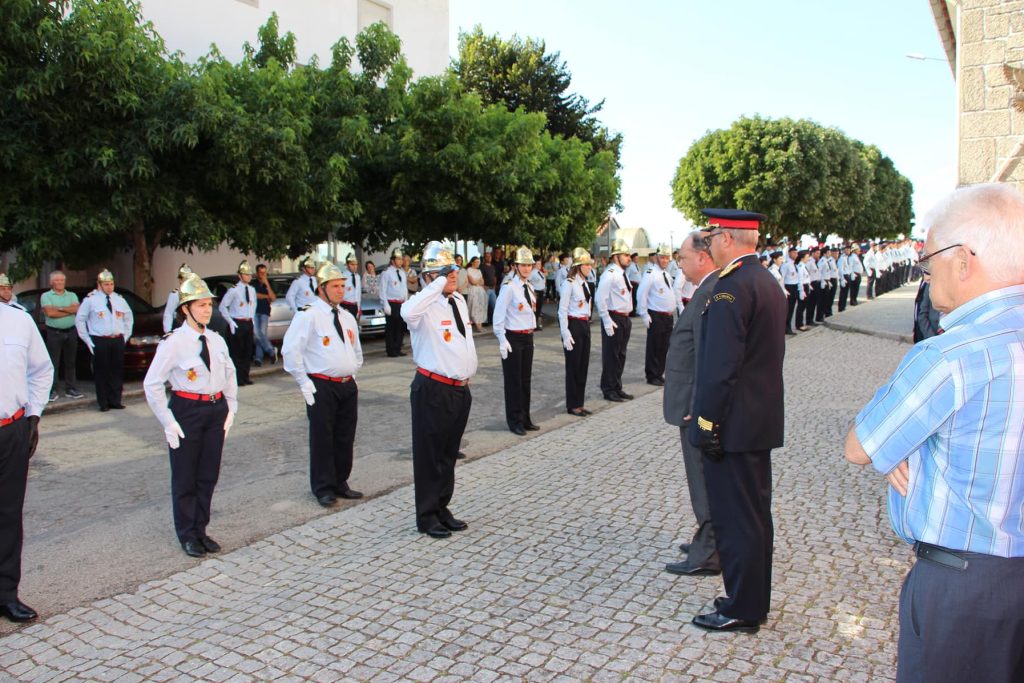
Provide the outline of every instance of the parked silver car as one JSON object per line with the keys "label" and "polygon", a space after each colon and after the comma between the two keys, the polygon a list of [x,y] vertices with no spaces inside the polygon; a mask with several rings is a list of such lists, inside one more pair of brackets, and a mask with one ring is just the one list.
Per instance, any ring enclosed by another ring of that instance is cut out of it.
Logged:
{"label": "parked silver car", "polygon": [[[277,298],[271,305],[271,314],[268,326],[268,336],[272,343],[279,346],[292,319],[293,312],[285,299],[289,286],[299,273],[289,274],[269,274],[268,279]],[[378,300],[368,301],[364,299],[362,303],[362,313],[359,320],[361,337],[383,335],[385,327],[385,316]],[[223,297],[227,289],[234,286],[238,280],[237,275],[218,275],[204,278],[211,290],[218,299]]]}

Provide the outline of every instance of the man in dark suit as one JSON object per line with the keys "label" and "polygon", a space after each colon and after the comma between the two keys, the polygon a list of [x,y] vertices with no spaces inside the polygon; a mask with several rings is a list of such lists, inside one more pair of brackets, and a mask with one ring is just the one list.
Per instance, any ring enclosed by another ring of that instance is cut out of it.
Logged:
{"label": "man in dark suit", "polygon": [[677,320],[671,334],[666,362],[666,378],[663,399],[664,420],[680,429],[683,457],[691,503],[698,528],[691,541],[680,546],[687,555],[686,560],[667,564],[666,571],[675,574],[691,576],[717,575],[721,573],[704,476],[701,450],[689,443],[687,432],[693,413],[693,402],[704,310],[718,280],[718,270],[703,239],[705,232],[698,229],[685,238],[680,249],[682,271],[687,280],[698,285],[697,289]]}
{"label": "man in dark suit", "polygon": [[773,525],[770,508],[772,483],[770,450],[783,445],[783,371],[786,300],[772,275],[760,265],[756,251],[761,214],[737,210],[703,209],[709,220],[707,242],[714,260],[722,269],[706,310],[700,348],[694,414],[688,433],[689,441],[703,451],[705,480],[727,596],[715,601],[716,611],[694,617],[693,624],[709,630],[757,631],[769,611],[773,541]]}

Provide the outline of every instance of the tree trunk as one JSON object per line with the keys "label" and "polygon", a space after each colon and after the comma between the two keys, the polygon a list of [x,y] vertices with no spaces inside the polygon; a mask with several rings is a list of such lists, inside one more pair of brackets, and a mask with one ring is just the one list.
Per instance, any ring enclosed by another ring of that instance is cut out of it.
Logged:
{"label": "tree trunk", "polygon": [[152,269],[153,255],[160,242],[162,231],[158,230],[151,239],[147,237],[143,221],[139,218],[132,226],[133,260],[133,268],[135,291],[141,298],[153,304],[153,278]]}

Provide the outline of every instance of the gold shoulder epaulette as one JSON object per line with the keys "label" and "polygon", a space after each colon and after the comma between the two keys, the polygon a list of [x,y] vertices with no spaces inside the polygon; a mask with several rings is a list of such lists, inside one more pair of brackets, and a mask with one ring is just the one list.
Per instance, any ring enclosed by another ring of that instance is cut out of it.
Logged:
{"label": "gold shoulder epaulette", "polygon": [[741,261],[736,261],[723,269],[719,275],[719,279],[723,278],[727,276],[742,266],[743,262]]}

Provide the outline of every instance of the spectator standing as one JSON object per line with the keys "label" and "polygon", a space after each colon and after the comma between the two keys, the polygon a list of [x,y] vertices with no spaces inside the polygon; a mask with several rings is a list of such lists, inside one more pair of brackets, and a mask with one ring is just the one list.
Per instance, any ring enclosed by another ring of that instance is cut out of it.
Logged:
{"label": "spectator standing", "polygon": [[277,357],[276,349],[269,340],[269,321],[271,316],[272,304],[277,297],[269,280],[267,266],[261,263],[256,266],[256,276],[252,286],[256,293],[256,305],[254,323],[255,355],[254,364],[260,367],[265,356],[270,358],[271,365],[276,363]]}
{"label": "spectator standing", "polygon": [[51,402],[57,399],[58,368],[63,368],[65,392],[67,398],[77,399],[84,397],[77,387],[76,369],[78,336],[75,327],[75,318],[80,305],[77,295],[65,289],[66,277],[62,271],[53,271],[49,278],[51,289],[41,295],[40,302],[43,311],[46,331],[46,345],[54,370],[54,377],[49,396]]}
{"label": "spectator standing", "polygon": [[364,269],[362,293],[364,297],[371,301],[375,301],[379,300],[379,276],[377,275],[375,263],[368,261],[364,265]]}
{"label": "spectator standing", "polygon": [[469,316],[475,330],[480,334],[483,330],[483,325],[487,317],[488,307],[488,297],[484,279],[480,269],[481,257],[475,256],[470,260],[467,270],[467,279],[469,284],[467,301]]}
{"label": "spectator standing", "polygon": [[493,256],[490,249],[483,254],[483,261],[480,266],[480,270],[487,298],[487,317],[484,324],[487,325],[491,324],[495,302],[496,302],[496,294],[498,273],[493,262]]}

